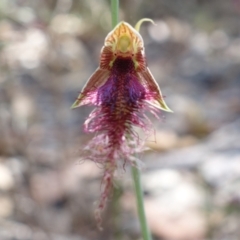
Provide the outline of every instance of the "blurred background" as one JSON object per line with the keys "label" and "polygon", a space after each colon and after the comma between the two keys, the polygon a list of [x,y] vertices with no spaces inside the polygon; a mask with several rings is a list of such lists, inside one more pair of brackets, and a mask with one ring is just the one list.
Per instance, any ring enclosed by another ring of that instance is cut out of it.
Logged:
{"label": "blurred background", "polygon": [[[117,186],[103,218],[103,232],[98,231],[94,218],[95,202],[99,199],[102,169],[88,161],[80,162],[80,149],[92,137],[83,133],[82,125],[86,117],[92,110],[88,107],[72,110],[70,108],[87,79],[98,65],[99,53],[105,37],[111,28],[110,2],[102,0],[0,0],[0,240],[103,240],[110,239],[125,240],[140,239],[140,231],[136,213],[131,177],[128,170],[119,174],[116,181]],[[146,17],[151,18],[156,22],[156,26],[146,23],[142,26],[141,33],[145,42],[146,52],[149,67],[160,85],[167,103],[175,114],[161,113],[160,120],[152,119],[156,132],[146,143],[152,150],[140,155],[144,163],[143,172],[143,182],[147,217],[155,240],[240,240],[240,26],[240,0],[140,0],[120,0],[120,18],[134,25],[141,18]]]}

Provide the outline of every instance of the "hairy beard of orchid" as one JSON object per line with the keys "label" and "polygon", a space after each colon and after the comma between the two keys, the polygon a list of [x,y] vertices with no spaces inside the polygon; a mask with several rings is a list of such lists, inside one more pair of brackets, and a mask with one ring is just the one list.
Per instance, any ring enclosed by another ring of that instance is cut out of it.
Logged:
{"label": "hairy beard of orchid", "polygon": [[134,127],[139,127],[148,132],[151,125],[144,113],[147,110],[155,114],[158,110],[171,111],[167,106],[163,99],[160,89],[147,66],[144,49],[143,40],[138,31],[142,22],[152,20],[144,19],[138,22],[135,28],[125,22],[120,22],[106,37],[100,56],[100,65],[90,78],[72,107],[75,108],[84,105],[92,105],[96,106],[84,124],[85,131],[89,133],[97,133],[84,149],[85,157],[94,161],[102,164],[104,169],[103,184],[103,188],[96,214],[97,221],[100,225],[101,219],[101,212],[104,208],[112,187],[114,173],[118,166],[129,162],[134,165],[136,158],[136,153],[140,151],[143,145],[144,141],[139,138],[137,133],[134,131]]}

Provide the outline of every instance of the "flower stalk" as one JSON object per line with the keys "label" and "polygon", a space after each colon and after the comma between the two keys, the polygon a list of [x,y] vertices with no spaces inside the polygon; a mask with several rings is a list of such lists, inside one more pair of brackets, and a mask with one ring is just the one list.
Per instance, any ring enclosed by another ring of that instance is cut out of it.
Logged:
{"label": "flower stalk", "polygon": [[142,235],[144,240],[150,240],[152,239],[147,222],[145,213],[144,204],[143,194],[141,180],[141,174],[139,168],[136,166],[132,166],[132,176],[134,183],[136,198],[138,215],[141,229]]}
{"label": "flower stalk", "polygon": [[113,28],[118,24],[119,18],[119,0],[111,0],[111,8],[112,24],[112,28]]}
{"label": "flower stalk", "polygon": [[[142,234],[143,239],[146,240],[150,240],[152,239],[151,236],[147,222],[145,213],[144,204],[143,193],[141,181],[141,174],[136,162],[135,161],[135,166],[132,165],[131,169],[132,173],[132,176],[134,184],[136,200],[138,213],[139,220]],[[112,22],[112,26],[113,28],[118,24],[119,0],[111,0],[111,8]]]}

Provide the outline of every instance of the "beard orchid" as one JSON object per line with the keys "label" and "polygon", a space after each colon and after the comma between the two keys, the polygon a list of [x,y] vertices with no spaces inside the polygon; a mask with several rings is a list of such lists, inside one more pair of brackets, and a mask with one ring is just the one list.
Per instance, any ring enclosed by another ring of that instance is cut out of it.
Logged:
{"label": "beard orchid", "polygon": [[71,108],[79,107],[85,105],[92,105],[96,107],[90,114],[84,124],[84,131],[90,133],[96,133],[95,137],[87,144],[84,150],[85,157],[103,165],[104,172],[103,177],[103,187],[100,200],[96,212],[96,217],[99,224],[101,221],[101,212],[104,208],[112,188],[114,173],[118,166],[126,163],[135,164],[136,158],[136,154],[143,145],[144,141],[139,138],[135,130],[136,126],[148,132],[150,124],[148,119],[145,114],[145,111],[149,111],[156,115],[158,110],[171,111],[167,106],[164,100],[159,87],[148,67],[146,60],[143,40],[138,31],[143,21],[153,21],[149,19],[141,19],[134,28],[129,24],[122,21],[108,34],[106,38],[100,54],[100,65],[89,79]]}

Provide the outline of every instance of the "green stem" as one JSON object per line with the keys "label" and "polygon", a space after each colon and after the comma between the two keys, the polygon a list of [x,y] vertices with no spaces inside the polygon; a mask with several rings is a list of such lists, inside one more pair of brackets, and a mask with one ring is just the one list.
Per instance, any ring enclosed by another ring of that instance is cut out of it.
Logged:
{"label": "green stem", "polygon": [[119,18],[118,14],[119,10],[119,0],[111,0],[111,8],[112,22],[112,26],[113,28],[118,24]]}
{"label": "green stem", "polygon": [[141,176],[140,171],[137,166],[132,166],[132,175],[134,183],[137,205],[138,214],[141,228],[142,234],[144,240],[150,240],[152,239],[148,226],[145,214],[144,205],[143,194],[141,182]]}
{"label": "green stem", "polygon": [[[152,240],[150,232],[147,224],[144,207],[143,194],[142,187],[141,183],[140,172],[137,166],[132,166],[132,175],[134,182],[136,198],[138,213],[141,229],[142,235],[144,240]],[[118,14],[119,10],[119,0],[111,0],[111,8],[112,22],[112,26],[113,28],[118,24],[119,18]]]}

